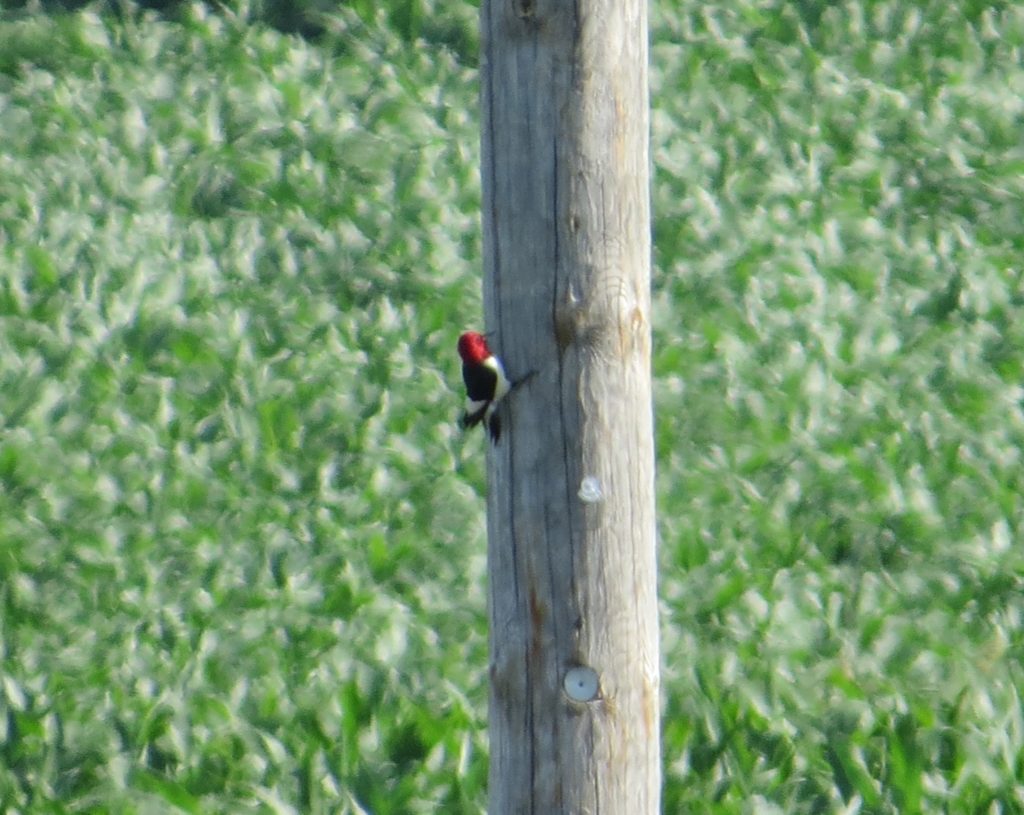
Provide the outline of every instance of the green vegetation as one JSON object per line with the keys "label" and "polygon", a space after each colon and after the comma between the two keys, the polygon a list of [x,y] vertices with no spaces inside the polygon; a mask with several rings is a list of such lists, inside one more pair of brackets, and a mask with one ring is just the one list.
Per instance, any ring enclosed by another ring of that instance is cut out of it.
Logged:
{"label": "green vegetation", "polygon": [[[411,1],[380,11],[367,2],[319,16],[313,41],[272,30],[248,11],[182,5],[166,18],[140,12],[0,16],[0,618],[0,811],[19,812],[480,813],[486,802],[486,658],[482,440],[457,433],[455,334],[480,319],[474,9]],[[1023,8],[1008,4],[852,0],[844,5],[736,0],[715,6],[682,0],[652,9],[656,355],[665,707],[665,813],[1024,812],[1023,499],[1024,259]]]}

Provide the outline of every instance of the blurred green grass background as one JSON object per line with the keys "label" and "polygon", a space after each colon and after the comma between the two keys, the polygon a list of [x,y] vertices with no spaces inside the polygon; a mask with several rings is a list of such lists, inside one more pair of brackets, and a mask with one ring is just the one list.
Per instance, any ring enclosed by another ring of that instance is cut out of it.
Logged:
{"label": "blurred green grass background", "polygon": [[[10,3],[0,15],[0,622],[0,810],[7,812],[480,813],[486,805],[486,656],[482,438],[458,434],[457,332],[480,321],[476,9],[427,0],[334,4],[91,6],[73,11]],[[1022,466],[1024,102],[1024,7],[1007,3],[734,0],[714,6],[681,0],[652,5],[651,43],[656,411],[664,680],[665,813],[1024,812]]]}

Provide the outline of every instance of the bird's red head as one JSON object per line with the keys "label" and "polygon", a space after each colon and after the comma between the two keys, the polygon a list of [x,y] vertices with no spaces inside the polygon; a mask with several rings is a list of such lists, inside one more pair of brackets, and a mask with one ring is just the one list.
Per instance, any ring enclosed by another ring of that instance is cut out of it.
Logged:
{"label": "bird's red head", "polygon": [[458,344],[458,352],[463,362],[474,364],[479,364],[493,354],[488,346],[485,336],[476,332],[465,332],[459,337]]}

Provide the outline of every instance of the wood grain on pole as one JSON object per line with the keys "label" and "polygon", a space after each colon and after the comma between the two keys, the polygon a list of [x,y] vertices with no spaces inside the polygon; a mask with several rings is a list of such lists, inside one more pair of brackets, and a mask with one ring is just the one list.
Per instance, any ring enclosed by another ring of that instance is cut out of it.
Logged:
{"label": "wood grain on pole", "polygon": [[650,246],[646,0],[482,0],[482,164],[486,319],[512,378],[538,372],[506,401],[507,433],[490,454],[488,512],[491,645],[489,814],[654,815],[660,806],[659,680],[649,314]]}

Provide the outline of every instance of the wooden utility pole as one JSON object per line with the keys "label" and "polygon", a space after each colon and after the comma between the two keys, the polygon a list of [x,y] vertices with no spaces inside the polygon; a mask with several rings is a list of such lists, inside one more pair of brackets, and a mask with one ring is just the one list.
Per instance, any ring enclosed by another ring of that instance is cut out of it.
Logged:
{"label": "wooden utility pole", "polygon": [[650,250],[646,0],[482,0],[482,173],[486,319],[512,378],[537,372],[507,399],[503,439],[490,455],[488,510],[491,652],[489,815],[655,815],[660,805],[659,677],[649,316]]}

